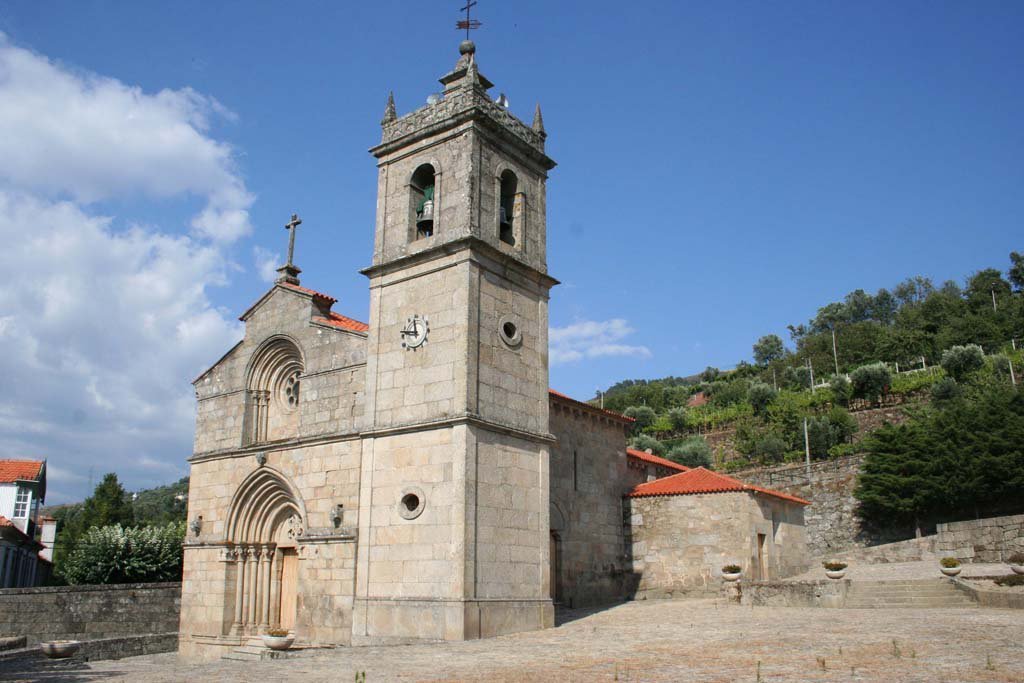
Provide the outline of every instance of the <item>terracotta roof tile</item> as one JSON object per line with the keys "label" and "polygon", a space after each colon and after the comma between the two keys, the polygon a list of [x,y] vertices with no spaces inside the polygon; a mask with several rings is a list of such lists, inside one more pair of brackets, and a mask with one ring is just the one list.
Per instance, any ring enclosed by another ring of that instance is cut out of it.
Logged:
{"label": "terracotta roof tile", "polygon": [[755,492],[808,506],[810,502],[800,498],[762,487],[747,484],[728,476],[700,467],[636,486],[628,496],[633,497],[640,497],[682,495],[733,492]]}
{"label": "terracotta roof tile", "polygon": [[317,317],[313,319],[314,322],[351,331],[363,333],[369,331],[369,325],[343,315],[334,312],[330,312],[328,317]]}
{"label": "terracotta roof tile", "polygon": [[44,461],[26,460],[0,460],[0,483],[13,483],[20,480],[36,480],[39,478]]}
{"label": "terracotta roof tile", "polygon": [[594,406],[588,403],[583,402],[549,388],[550,396],[569,402],[583,408],[600,413],[612,418],[629,423],[634,423],[633,418],[628,417],[619,413]]}
{"label": "terracotta roof tile", "polygon": [[637,449],[627,448],[627,455],[631,457],[664,467],[676,470],[680,472],[684,472],[692,469],[685,466],[667,459]]}

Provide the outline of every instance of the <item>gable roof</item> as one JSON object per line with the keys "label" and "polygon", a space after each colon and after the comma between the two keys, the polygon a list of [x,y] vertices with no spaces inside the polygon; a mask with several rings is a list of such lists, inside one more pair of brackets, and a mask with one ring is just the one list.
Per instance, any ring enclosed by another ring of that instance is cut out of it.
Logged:
{"label": "gable roof", "polygon": [[296,291],[311,295],[314,298],[323,300],[332,304],[337,302],[337,299],[324,293],[287,282],[281,282],[277,285]]}
{"label": "gable roof", "polygon": [[23,543],[27,542],[40,548],[44,548],[42,544],[36,541],[25,533],[16,525],[10,520],[0,514],[0,535],[4,534],[8,534],[8,540],[14,540]]}
{"label": "gable roof", "polygon": [[613,411],[597,407],[570,397],[552,389],[549,389],[549,396],[572,404],[577,407],[591,411],[623,422],[627,424],[632,424],[634,419]]}
{"label": "gable roof", "polygon": [[701,467],[638,485],[629,493],[629,497],[642,497],[741,492],[759,493],[803,505],[810,505],[809,501],[774,490],[747,484],[728,476]]}
{"label": "gable roof", "polygon": [[631,448],[627,448],[627,456],[653,464],[675,470],[681,472],[689,471],[691,468],[653,454],[643,451]]}
{"label": "gable roof", "polygon": [[38,460],[24,460],[4,459],[0,461],[0,483],[14,483],[18,481],[38,481],[42,476],[44,461]]}

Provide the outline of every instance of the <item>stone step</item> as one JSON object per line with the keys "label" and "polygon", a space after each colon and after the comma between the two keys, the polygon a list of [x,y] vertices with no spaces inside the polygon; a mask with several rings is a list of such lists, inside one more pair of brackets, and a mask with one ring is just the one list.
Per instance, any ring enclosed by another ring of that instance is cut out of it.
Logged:
{"label": "stone step", "polygon": [[23,649],[26,647],[26,636],[10,636],[0,637],[0,651]]}
{"label": "stone step", "polygon": [[865,590],[855,591],[848,591],[848,597],[872,596],[882,596],[896,598],[912,596],[929,596],[940,597],[950,595],[958,595],[959,593],[955,591],[939,590],[926,590],[916,591],[908,590],[904,591],[896,590],[887,590],[869,591]]}
{"label": "stone step", "polygon": [[973,603],[958,603],[954,604],[942,603],[897,604],[883,603],[863,603],[849,604],[844,604],[844,609],[930,609],[934,608],[939,609],[963,609],[977,606]]}
{"label": "stone step", "polygon": [[971,600],[965,597],[958,597],[951,596],[942,598],[926,597],[913,597],[897,599],[875,598],[848,598],[845,603],[848,606],[860,604],[879,604],[890,605],[895,607],[902,606],[911,606],[926,605],[930,606],[941,605],[958,606],[963,605],[972,606],[976,604]]}

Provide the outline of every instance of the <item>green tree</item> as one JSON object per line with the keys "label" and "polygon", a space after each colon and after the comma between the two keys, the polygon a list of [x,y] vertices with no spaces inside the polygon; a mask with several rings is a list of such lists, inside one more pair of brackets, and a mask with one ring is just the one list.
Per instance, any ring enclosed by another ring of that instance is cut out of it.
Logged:
{"label": "green tree", "polygon": [[836,403],[841,406],[848,406],[852,393],[852,386],[850,380],[843,375],[834,375],[830,381],[830,388],[833,394],[833,397]]}
{"label": "green tree", "polygon": [[785,354],[785,350],[782,339],[778,336],[774,334],[769,334],[761,337],[753,346],[753,355],[755,362],[759,365],[767,365],[774,361],[782,359]]}
{"label": "green tree", "polygon": [[884,363],[876,363],[859,367],[852,372],[850,376],[853,387],[853,397],[862,398],[867,400],[876,401],[886,392],[891,384],[891,372]]}
{"label": "green tree", "polygon": [[664,443],[651,436],[646,434],[638,434],[630,439],[629,446],[637,450],[644,451],[649,450],[653,453],[659,455],[663,455],[665,451]]}
{"label": "green tree", "polygon": [[1008,272],[1008,276],[1010,281],[1018,292],[1024,291],[1024,255],[1017,252],[1010,252],[1011,267]]}
{"label": "green tree", "polygon": [[704,438],[696,435],[672,446],[667,455],[667,458],[688,467],[710,467],[712,462],[712,450]]}
{"label": "green tree", "polygon": [[687,409],[681,406],[672,409],[668,411],[668,417],[673,429],[678,432],[684,431],[687,427]]}
{"label": "green tree", "polygon": [[984,366],[984,354],[982,348],[974,343],[966,346],[955,346],[946,350],[942,355],[941,365],[948,375],[959,381],[965,380]]}
{"label": "green tree", "polygon": [[653,424],[657,418],[656,412],[649,406],[644,405],[640,406],[631,406],[625,409],[624,415],[634,419],[634,431],[638,432],[642,431]]}
{"label": "green tree", "polygon": [[706,382],[711,382],[718,378],[721,373],[719,369],[712,366],[708,366],[701,374],[701,379]]}
{"label": "green tree", "polygon": [[771,386],[762,382],[755,382],[750,385],[748,393],[748,399],[751,404],[756,415],[764,415],[768,407],[777,395],[777,391]]}
{"label": "green tree", "polygon": [[953,377],[943,377],[931,387],[931,395],[932,401],[938,404],[944,403],[961,397],[963,393],[961,387]]}

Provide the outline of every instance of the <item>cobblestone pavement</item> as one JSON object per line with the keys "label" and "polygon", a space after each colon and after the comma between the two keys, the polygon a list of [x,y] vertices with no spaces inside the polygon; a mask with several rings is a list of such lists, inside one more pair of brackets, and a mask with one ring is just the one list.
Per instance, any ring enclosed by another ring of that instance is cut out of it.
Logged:
{"label": "cobblestone pavement", "polygon": [[188,663],[168,654],[40,669],[22,674],[0,670],[0,680],[67,681],[133,680],[160,683],[174,681],[355,681],[357,672],[365,671],[367,683],[382,681],[703,681],[714,682],[851,681],[936,682],[947,681],[1024,681],[1024,611],[970,608],[918,610],[854,610],[742,607],[714,600],[632,602],[597,611],[567,613],[569,621],[554,629],[485,640],[396,647],[342,648],[303,658],[257,662]]}
{"label": "cobblestone pavement", "polygon": [[[869,564],[862,564],[851,562],[845,578],[853,580],[875,581],[884,580],[900,580],[942,578],[938,561],[918,561],[916,562]],[[962,565],[961,578],[1008,575],[1012,573],[1008,565],[999,563],[995,564],[978,563]],[[784,580],[794,581],[826,579],[824,567],[818,566],[802,574]]]}

